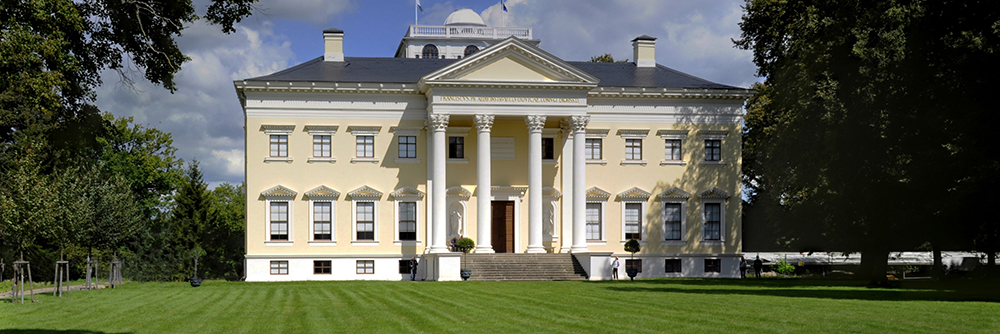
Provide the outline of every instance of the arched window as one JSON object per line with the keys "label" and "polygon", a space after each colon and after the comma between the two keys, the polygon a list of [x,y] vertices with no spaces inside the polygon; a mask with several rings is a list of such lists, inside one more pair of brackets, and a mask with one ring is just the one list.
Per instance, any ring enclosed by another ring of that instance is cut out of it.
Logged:
{"label": "arched window", "polygon": [[429,59],[437,59],[438,57],[438,48],[434,45],[432,44],[428,44],[423,47],[422,52],[422,58]]}
{"label": "arched window", "polygon": [[475,53],[479,51],[479,49],[477,46],[473,45],[468,45],[464,50],[464,56],[466,56],[466,57]]}

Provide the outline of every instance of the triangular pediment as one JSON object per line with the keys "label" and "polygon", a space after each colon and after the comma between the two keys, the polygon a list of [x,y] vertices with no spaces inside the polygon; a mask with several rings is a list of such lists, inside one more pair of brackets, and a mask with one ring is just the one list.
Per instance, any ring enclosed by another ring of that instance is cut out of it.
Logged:
{"label": "triangular pediment", "polygon": [[590,188],[585,191],[585,195],[588,201],[606,201],[611,195],[610,193],[602,189],[595,186]]}
{"label": "triangular pediment", "polygon": [[670,200],[687,199],[691,197],[691,194],[686,192],[679,188],[673,187],[662,192],[656,197],[660,200]]}
{"label": "triangular pediment", "polygon": [[309,191],[304,194],[307,197],[311,199],[334,199],[340,196],[340,192],[323,185],[320,186]]}
{"label": "triangular pediment", "polygon": [[267,198],[273,198],[277,197],[284,198],[294,198],[298,193],[294,191],[281,185],[277,185],[262,192],[261,195]]}
{"label": "triangular pediment", "polygon": [[472,192],[465,188],[460,186],[454,186],[446,189],[446,197],[459,197],[468,199],[472,194]]}
{"label": "triangular pediment", "polygon": [[634,187],[629,189],[618,194],[619,200],[625,201],[636,200],[640,200],[644,201],[648,199],[652,194],[637,187]]}
{"label": "triangular pediment", "polygon": [[598,78],[538,48],[515,37],[510,37],[483,50],[426,75],[421,79],[421,83],[427,84],[440,83],[492,83],[496,84],[511,83],[522,83],[594,86],[599,82]]}
{"label": "triangular pediment", "polygon": [[412,187],[405,186],[394,191],[390,194],[394,199],[422,199],[424,196],[426,194]]}
{"label": "triangular pediment", "polygon": [[714,186],[713,188],[703,191],[698,194],[699,197],[705,199],[726,199],[730,198],[730,194]]}
{"label": "triangular pediment", "polygon": [[348,195],[353,199],[378,199],[382,197],[383,193],[366,185],[349,192]]}

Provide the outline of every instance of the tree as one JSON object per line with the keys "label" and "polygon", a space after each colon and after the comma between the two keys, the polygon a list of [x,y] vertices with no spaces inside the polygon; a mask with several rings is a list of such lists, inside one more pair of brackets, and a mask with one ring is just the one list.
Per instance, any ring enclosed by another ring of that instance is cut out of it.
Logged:
{"label": "tree", "polygon": [[598,56],[593,56],[591,57],[590,62],[597,62],[618,63],[626,63],[630,60],[626,58],[626,59],[621,60],[615,60],[611,54],[610,53],[606,53],[606,54]]}
{"label": "tree", "polygon": [[208,190],[199,167],[199,163],[196,159],[188,167],[184,181],[174,199],[174,205],[169,222],[169,228],[166,235],[174,252],[181,258],[180,267],[175,273],[188,273],[192,271],[187,267],[191,265],[191,252],[197,249],[204,249],[211,241],[208,235],[208,228],[214,223],[215,217],[212,210],[211,194]]}
{"label": "tree", "polygon": [[245,231],[246,227],[245,214],[245,183],[234,186],[228,183],[223,183],[211,191],[212,208],[214,217],[208,229],[208,242],[205,247],[208,255],[205,260],[204,272],[206,277],[217,278],[237,279],[243,275],[243,259],[245,255]]}
{"label": "tree", "polygon": [[[984,97],[992,95],[988,88],[998,73],[996,63],[1000,38],[998,2],[875,2],[856,0],[839,0],[814,3],[761,0],[747,0],[741,28],[743,33],[736,46],[753,51],[759,74],[767,79],[748,109],[745,139],[744,186],[751,188],[750,203],[755,211],[783,221],[785,226],[797,224],[822,233],[804,234],[799,227],[797,246],[862,250],[862,274],[878,285],[884,285],[888,251],[916,248],[928,243],[954,245],[959,241],[940,232],[949,229],[967,230],[996,223],[997,218],[984,216],[975,208],[1000,195],[968,197],[989,180],[996,180],[1000,149],[989,143],[987,124],[994,124],[997,117]],[[970,210],[980,216],[969,217]]]}
{"label": "tree", "polygon": [[131,182],[131,191],[135,196],[144,218],[151,219],[162,213],[167,199],[180,184],[183,178],[183,161],[175,157],[176,148],[172,146],[172,136],[155,128],[149,128],[134,123],[131,117],[116,118],[107,112],[102,116],[109,128],[97,140],[100,146],[99,158],[103,163],[105,173],[120,175]]}

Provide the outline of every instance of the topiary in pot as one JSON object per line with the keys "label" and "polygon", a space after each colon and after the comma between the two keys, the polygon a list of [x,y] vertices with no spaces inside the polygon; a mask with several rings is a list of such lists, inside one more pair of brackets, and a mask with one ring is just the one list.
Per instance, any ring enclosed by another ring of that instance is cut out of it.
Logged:
{"label": "topiary in pot", "polygon": [[[634,239],[630,239],[624,246],[624,251],[632,253],[632,259],[634,260],[634,253],[641,251],[641,246],[638,240]],[[638,269],[634,267],[634,261],[632,262],[633,266],[626,266],[626,273],[633,281],[638,272]]]}
{"label": "topiary in pot", "polygon": [[462,268],[464,268],[460,270],[461,279],[466,280],[471,276],[471,270],[465,269],[465,254],[466,254],[475,247],[475,242],[471,238],[463,237],[456,242],[456,247],[463,252],[462,257]]}

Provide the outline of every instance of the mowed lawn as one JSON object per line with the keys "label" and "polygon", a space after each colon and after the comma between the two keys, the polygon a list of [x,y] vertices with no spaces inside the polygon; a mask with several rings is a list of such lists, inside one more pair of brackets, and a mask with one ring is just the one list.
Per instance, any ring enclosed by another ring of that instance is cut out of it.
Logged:
{"label": "mowed lawn", "polygon": [[959,290],[949,290],[936,283],[905,283],[901,289],[868,289],[853,281],[786,280],[658,279],[653,280],[601,282],[338,282],[255,283],[211,281],[196,289],[184,283],[127,283],[122,289],[72,292],[69,297],[55,298],[49,294],[36,296],[39,304],[10,304],[7,298],[0,305],[0,333],[41,331],[166,333],[315,332],[412,333],[509,333],[513,332],[550,333],[608,332],[641,333],[687,332],[706,333],[758,332],[973,333],[1000,333],[1000,294],[996,280],[990,284],[948,283]]}

